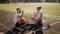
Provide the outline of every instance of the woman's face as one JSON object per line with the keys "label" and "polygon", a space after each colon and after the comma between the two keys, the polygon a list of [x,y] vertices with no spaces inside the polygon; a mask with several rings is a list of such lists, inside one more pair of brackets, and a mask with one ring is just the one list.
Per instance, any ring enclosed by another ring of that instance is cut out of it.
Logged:
{"label": "woman's face", "polygon": [[39,7],[38,9],[37,7],[37,11],[40,11]]}

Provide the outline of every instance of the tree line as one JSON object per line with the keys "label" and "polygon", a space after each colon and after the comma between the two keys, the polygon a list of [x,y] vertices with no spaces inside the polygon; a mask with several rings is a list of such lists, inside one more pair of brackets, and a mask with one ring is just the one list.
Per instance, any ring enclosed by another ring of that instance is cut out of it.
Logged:
{"label": "tree line", "polygon": [[60,2],[60,0],[0,0],[0,3],[12,3],[23,2]]}

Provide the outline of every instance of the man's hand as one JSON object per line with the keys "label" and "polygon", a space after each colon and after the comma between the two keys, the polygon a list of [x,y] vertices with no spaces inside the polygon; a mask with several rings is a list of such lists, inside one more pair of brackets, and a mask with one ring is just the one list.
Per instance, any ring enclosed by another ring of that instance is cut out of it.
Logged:
{"label": "man's hand", "polygon": [[24,14],[24,11],[22,11],[22,14]]}
{"label": "man's hand", "polygon": [[22,11],[22,15],[20,16],[23,16],[24,12],[25,11]]}

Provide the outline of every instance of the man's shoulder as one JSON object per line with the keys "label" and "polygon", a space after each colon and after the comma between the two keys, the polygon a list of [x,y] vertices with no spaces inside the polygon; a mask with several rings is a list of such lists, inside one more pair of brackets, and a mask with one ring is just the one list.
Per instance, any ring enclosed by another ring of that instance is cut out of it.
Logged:
{"label": "man's shoulder", "polygon": [[15,15],[18,15],[16,12]]}
{"label": "man's shoulder", "polygon": [[17,13],[14,15],[21,15],[21,13]]}

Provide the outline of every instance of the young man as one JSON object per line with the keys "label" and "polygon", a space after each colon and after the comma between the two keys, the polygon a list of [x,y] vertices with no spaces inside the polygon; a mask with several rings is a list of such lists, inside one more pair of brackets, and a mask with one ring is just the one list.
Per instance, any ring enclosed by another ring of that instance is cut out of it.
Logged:
{"label": "young man", "polygon": [[14,17],[14,19],[13,19],[16,27],[20,27],[20,26],[22,22],[20,21],[25,20],[23,17],[23,11],[19,8],[17,8],[16,11],[17,11]]}
{"label": "young man", "polygon": [[[34,17],[31,17],[33,22],[32,23],[34,23],[35,22],[35,24],[38,24],[34,26],[35,29],[34,30],[38,29],[38,28],[42,28],[42,13],[41,13],[41,7],[37,7],[36,12],[34,12]],[[42,30],[36,32],[36,34],[43,34]],[[37,26],[37,25],[39,25]]]}
{"label": "young man", "polygon": [[35,22],[40,26],[42,26],[42,14],[40,10],[41,10],[41,7],[37,7],[37,9],[34,13],[34,15],[35,16],[31,17],[32,23],[36,23]]}

